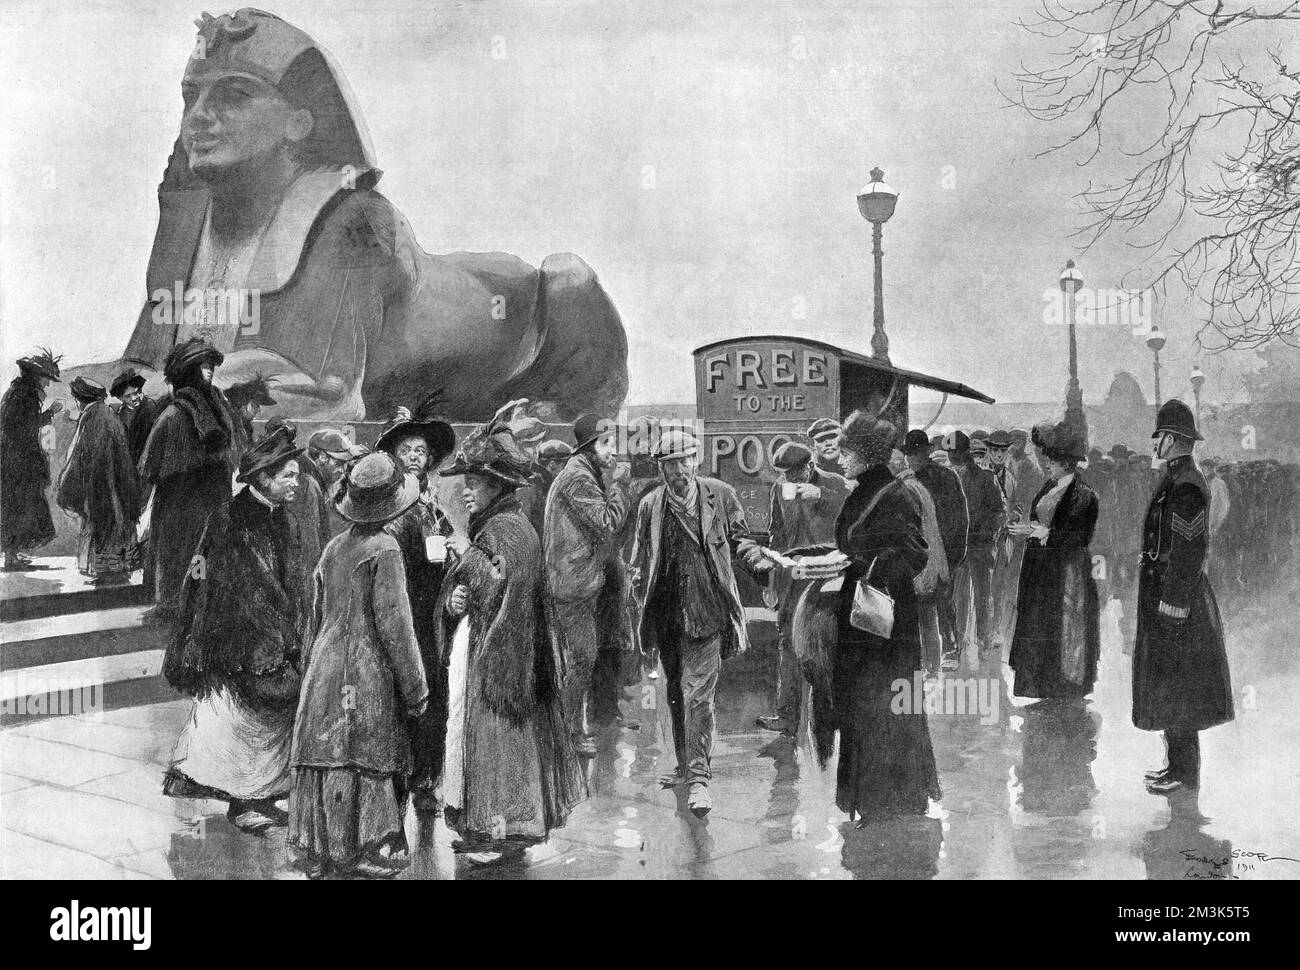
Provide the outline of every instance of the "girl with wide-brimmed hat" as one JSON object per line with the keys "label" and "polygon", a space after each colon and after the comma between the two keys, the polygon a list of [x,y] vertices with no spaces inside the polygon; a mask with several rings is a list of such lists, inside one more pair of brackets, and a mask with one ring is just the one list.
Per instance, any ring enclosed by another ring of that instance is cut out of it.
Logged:
{"label": "girl with wide-brimmed hat", "polygon": [[331,871],[371,878],[388,878],[401,870],[400,854],[406,849],[400,788],[412,762],[406,721],[424,713],[429,693],[407,596],[403,557],[397,541],[384,527],[417,503],[420,489],[414,477],[403,473],[389,455],[377,451],[358,460],[347,477],[347,489],[337,506],[351,525],[328,543],[314,575],[315,605],[314,630],[307,653],[292,747],[289,846],[297,862],[315,877]]}

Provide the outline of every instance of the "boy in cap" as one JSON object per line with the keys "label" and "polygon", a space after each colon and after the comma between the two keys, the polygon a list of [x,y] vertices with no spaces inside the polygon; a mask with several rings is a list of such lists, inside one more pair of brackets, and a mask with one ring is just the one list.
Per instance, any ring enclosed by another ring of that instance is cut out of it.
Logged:
{"label": "boy in cap", "polygon": [[733,572],[733,555],[756,573],[771,569],[748,534],[743,508],[732,486],[696,473],[701,448],[697,438],[677,429],[662,434],[654,452],[663,481],[643,497],[638,507],[634,550],[633,585],[640,612],[639,628],[643,657],[663,660],[677,764],[673,773],[660,780],[665,786],[688,785],[688,806],[697,817],[705,817],[711,808],[710,763],[715,717],[714,698],[723,658],[744,652],[748,647],[743,608]]}
{"label": "boy in cap", "polygon": [[839,459],[839,439],[841,426],[839,422],[829,418],[822,418],[813,422],[807,432],[807,436],[812,445],[816,466],[821,471],[838,474],[840,470]]}
{"label": "boy in cap", "polygon": [[[774,463],[781,475],[771,488],[770,505],[770,543],[772,548],[782,552],[813,546],[833,546],[835,542],[835,522],[852,486],[843,476],[817,468],[811,449],[797,442],[787,442],[776,453]],[[775,714],[758,716],[755,723],[763,729],[793,735],[798,725],[803,691],[803,680],[794,649],[792,630],[795,607],[808,581],[793,579],[785,569],[773,569],[768,580],[776,602],[778,642],[777,700]]]}

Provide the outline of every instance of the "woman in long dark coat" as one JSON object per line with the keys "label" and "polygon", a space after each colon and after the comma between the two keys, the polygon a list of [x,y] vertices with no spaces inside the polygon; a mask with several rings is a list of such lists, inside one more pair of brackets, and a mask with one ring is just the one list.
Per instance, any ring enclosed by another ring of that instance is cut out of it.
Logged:
{"label": "woman in long dark coat", "polygon": [[239,828],[255,833],[288,819],[273,803],[290,794],[289,753],[300,680],[300,657],[310,626],[310,598],[296,519],[286,507],[297,487],[299,452],[284,434],[265,436],[241,458],[240,481],[246,485],[235,497],[212,512],[197,547],[195,565],[185,576],[179,620],[164,657],[163,674],[171,685],[194,696],[195,704],[180,736],[164,782],[164,793],[174,797],[219,799],[229,802],[228,819]]}
{"label": "woman in long dark coat", "polygon": [[312,876],[332,869],[371,878],[389,877],[401,870],[395,855],[382,856],[384,845],[398,852],[406,848],[399,786],[411,763],[405,720],[420,716],[429,695],[407,598],[402,550],[383,526],[419,500],[419,487],[414,477],[405,474],[383,453],[366,456],[351,471],[340,511],[353,524],[328,544],[315,574],[314,634],[304,658],[304,679],[293,735],[289,847]]}
{"label": "woman in long dark coat", "polygon": [[154,578],[156,606],[150,619],[165,621],[173,619],[178,611],[181,588],[209,514],[231,498],[234,462],[234,417],[221,391],[211,384],[213,371],[225,357],[205,341],[197,338],[176,346],[168,357],[165,373],[174,390],[172,400],[153,426],[138,465],[142,488],[153,488],[146,570]]}
{"label": "woman in long dark coat", "polygon": [[1047,459],[1049,477],[1031,503],[1029,522],[1011,526],[1014,533],[1027,537],[1019,584],[1015,630],[1008,662],[1015,673],[1013,693],[1020,697],[1059,698],[1087,696],[1094,686],[1100,649],[1099,617],[1100,607],[1089,549],[1098,517],[1099,505],[1097,494],[1075,471],[1086,450],[1082,436],[1063,423],[1037,434],[1035,442]]}
{"label": "woman in long dark coat", "polygon": [[0,402],[0,544],[3,551],[6,569],[22,569],[31,564],[23,554],[48,543],[56,537],[45,491],[51,480],[49,457],[41,445],[41,428],[63,408],[58,401],[43,409],[46,388],[51,381],[59,380],[58,358],[45,351],[18,361],[20,373],[13,381]]}
{"label": "woman in long dark coat", "polygon": [[460,834],[463,847],[485,852],[474,861],[493,861],[545,840],[551,830],[566,823],[571,808],[586,797],[585,782],[563,717],[558,662],[544,627],[542,588],[543,569],[540,542],[515,493],[528,483],[528,465],[508,431],[472,436],[444,476],[465,475],[464,500],[471,514],[467,539],[452,540],[458,555],[446,578],[438,605],[440,648],[449,659],[449,716],[442,791],[449,826]]}
{"label": "woman in long dark coat", "polygon": [[[892,425],[856,411],[845,423],[840,440],[840,461],[847,477],[856,482],[835,524],[836,546],[850,559],[839,598],[838,639],[832,677],[834,719],[840,735],[836,803],[840,809],[865,820],[899,814],[924,814],[929,800],[941,797],[925,710],[910,710],[911,684],[921,665],[921,642],[914,579],[928,562],[921,510],[915,497],[895,479],[887,466],[897,433]],[[850,621],[855,589],[863,577],[894,599],[893,627],[888,640],[858,629]],[[898,710],[897,679],[908,683],[904,709]]]}

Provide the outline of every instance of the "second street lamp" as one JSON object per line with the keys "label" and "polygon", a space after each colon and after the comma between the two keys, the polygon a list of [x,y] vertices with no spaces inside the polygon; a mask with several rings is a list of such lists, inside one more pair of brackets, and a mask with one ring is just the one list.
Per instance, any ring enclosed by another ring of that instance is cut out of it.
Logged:
{"label": "second street lamp", "polygon": [[1159,353],[1166,343],[1166,339],[1157,326],[1153,324],[1146,342],[1147,346],[1153,351],[1154,387],[1155,393],[1155,405],[1157,409],[1163,404],[1160,388],[1160,368]]}
{"label": "second street lamp", "polygon": [[882,268],[883,264],[882,225],[893,216],[898,194],[883,182],[883,171],[877,167],[870,171],[871,181],[857,196],[859,210],[863,217],[872,224],[873,235],[874,277],[874,305],[873,332],[871,343],[873,358],[889,363],[889,344],[884,325]]}
{"label": "second street lamp", "polygon": [[1064,296],[1066,321],[1068,326],[1069,354],[1068,364],[1069,374],[1065,404],[1065,422],[1086,436],[1087,427],[1078,375],[1076,326],[1076,296],[1083,283],[1083,278],[1073,259],[1068,259],[1066,266],[1059,279],[1059,284]]}
{"label": "second street lamp", "polygon": [[1200,425],[1201,397],[1201,391],[1206,379],[1205,375],[1199,366],[1193,365],[1191,373],[1190,380],[1193,390],[1195,402],[1195,414],[1198,430]]}

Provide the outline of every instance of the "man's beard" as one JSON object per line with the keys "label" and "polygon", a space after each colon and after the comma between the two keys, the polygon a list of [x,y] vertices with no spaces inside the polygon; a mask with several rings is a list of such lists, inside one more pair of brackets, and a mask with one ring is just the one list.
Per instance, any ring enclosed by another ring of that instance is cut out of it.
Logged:
{"label": "man's beard", "polygon": [[669,479],[668,485],[675,495],[679,497],[684,497],[689,494],[691,481],[689,477]]}

